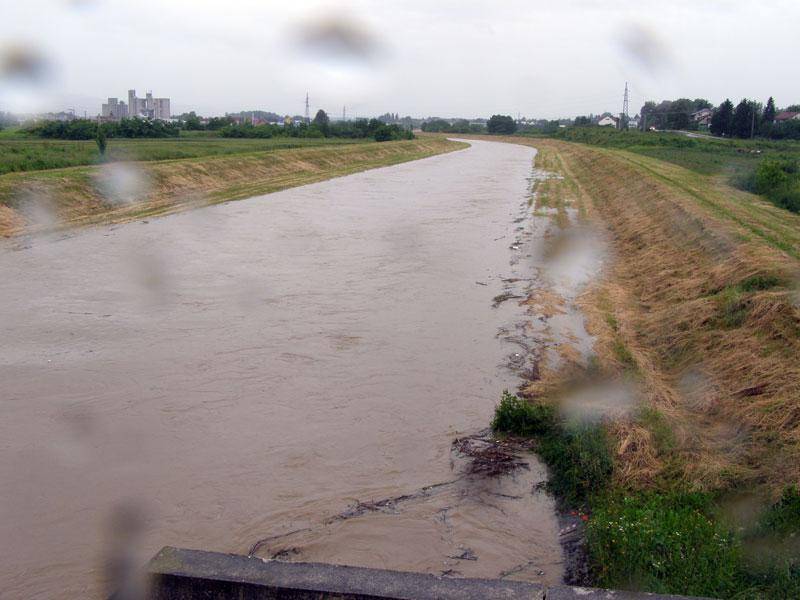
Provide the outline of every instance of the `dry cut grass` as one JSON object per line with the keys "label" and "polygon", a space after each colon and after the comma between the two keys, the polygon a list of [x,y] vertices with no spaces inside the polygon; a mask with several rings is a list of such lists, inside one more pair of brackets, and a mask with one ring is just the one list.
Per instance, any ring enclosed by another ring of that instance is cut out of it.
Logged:
{"label": "dry cut grass", "polygon": [[[547,156],[548,167],[565,177],[548,185],[560,185],[586,207],[586,214],[608,230],[614,259],[606,275],[580,299],[594,336],[600,369],[633,378],[642,394],[641,406],[631,419],[617,419],[610,427],[617,441],[618,483],[638,487],[679,480],[701,489],[727,489],[742,485],[763,485],[774,491],[800,480],[800,317],[797,294],[800,217],[774,207],[752,195],[729,188],[717,180],[650,158],[549,140],[505,139],[534,146]],[[533,386],[548,392],[559,385],[550,380]],[[562,374],[562,381],[577,376],[573,365]]]}

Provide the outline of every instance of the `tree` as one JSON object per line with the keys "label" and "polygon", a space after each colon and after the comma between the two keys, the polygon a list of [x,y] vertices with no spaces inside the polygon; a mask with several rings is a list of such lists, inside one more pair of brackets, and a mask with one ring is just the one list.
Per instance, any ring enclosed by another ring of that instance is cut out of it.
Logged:
{"label": "tree", "polygon": [[422,123],[421,127],[422,131],[431,132],[440,132],[447,131],[450,127],[450,123],[443,119],[435,118],[426,121]]}
{"label": "tree", "polygon": [[750,138],[754,133],[754,125],[758,120],[758,106],[753,100],[742,99],[736,107],[734,111],[732,129],[733,127],[733,135],[742,138]]}
{"label": "tree", "polygon": [[715,111],[712,116],[710,126],[710,131],[716,135],[723,135],[727,136],[731,135],[733,114],[734,108],[730,99],[726,99]]}
{"label": "tree", "polygon": [[99,153],[101,157],[105,155],[107,143],[107,138],[106,133],[104,127],[101,126],[97,128],[96,142],[98,149]]}
{"label": "tree", "polygon": [[212,117],[208,119],[208,123],[206,127],[209,130],[219,130],[223,128],[233,124],[234,122],[232,118],[228,116],[223,117]]}
{"label": "tree", "polygon": [[517,125],[511,116],[500,115],[496,114],[491,117],[487,123],[487,129],[490,134],[512,134],[517,130]]}
{"label": "tree", "polygon": [[667,112],[667,129],[683,130],[688,128],[690,123],[690,116],[693,111],[693,104],[690,99],[682,98],[670,103],[669,109]]}
{"label": "tree", "polygon": [[774,121],[776,113],[776,109],[773,97],[769,97],[764,110],[763,115],[763,122],[767,123],[771,123]]}
{"label": "tree", "polygon": [[184,129],[192,131],[198,131],[203,129],[203,126],[199,118],[193,110],[185,116],[184,123]]}
{"label": "tree", "polygon": [[315,125],[322,133],[326,138],[329,133],[329,128],[330,120],[328,116],[324,110],[319,109],[316,114],[312,121],[312,125]]}

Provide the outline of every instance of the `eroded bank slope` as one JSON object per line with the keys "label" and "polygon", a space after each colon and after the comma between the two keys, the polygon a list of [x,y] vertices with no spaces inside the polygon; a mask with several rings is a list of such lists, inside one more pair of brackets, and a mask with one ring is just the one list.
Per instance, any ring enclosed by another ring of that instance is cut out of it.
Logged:
{"label": "eroded bank slope", "polygon": [[294,149],[227,156],[142,163],[114,163],[98,166],[69,168],[30,173],[13,173],[0,176],[0,237],[96,223],[112,223],[168,213],[272,192],[369,169],[418,159],[463,148],[466,144],[433,138],[406,141]]}

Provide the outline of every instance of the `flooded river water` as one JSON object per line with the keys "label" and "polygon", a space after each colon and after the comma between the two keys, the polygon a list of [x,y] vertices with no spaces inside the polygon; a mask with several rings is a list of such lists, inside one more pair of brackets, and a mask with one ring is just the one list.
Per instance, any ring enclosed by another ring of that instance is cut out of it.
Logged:
{"label": "flooded river water", "polygon": [[449,574],[559,582],[564,568],[552,500],[536,487],[546,476],[537,461],[511,476],[490,479],[465,475],[465,461],[452,450],[453,439],[485,429],[503,388],[516,389],[524,359],[518,339],[505,334],[529,317],[517,302],[492,303],[515,279],[529,277],[534,265],[516,239],[532,213],[527,207],[534,149],[515,145],[475,141],[467,150],[145,222],[0,243],[0,308],[3,336],[0,351],[0,589],[4,598],[98,597],[105,589],[104,559],[121,544],[134,549],[136,560],[145,560],[164,544],[273,557]]}

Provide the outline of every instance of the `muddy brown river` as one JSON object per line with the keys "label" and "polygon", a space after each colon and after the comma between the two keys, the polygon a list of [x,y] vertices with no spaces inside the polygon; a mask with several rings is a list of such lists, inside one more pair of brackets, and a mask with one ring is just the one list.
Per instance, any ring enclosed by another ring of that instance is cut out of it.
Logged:
{"label": "muddy brown river", "polygon": [[563,562],[552,498],[538,488],[546,474],[535,458],[512,475],[490,478],[467,475],[465,459],[452,449],[453,439],[485,429],[503,388],[516,389],[526,360],[517,331],[531,316],[516,302],[492,303],[517,278],[529,278],[535,266],[518,234],[532,229],[529,205],[534,149],[515,145],[473,141],[470,149],[263,196],[143,222],[0,242],[0,311],[3,335],[0,350],[0,587],[2,598],[99,598],[108,588],[107,558],[125,549],[141,562],[165,545],[254,554],[268,559],[319,561],[462,576],[503,577],[555,583],[562,578]]}

